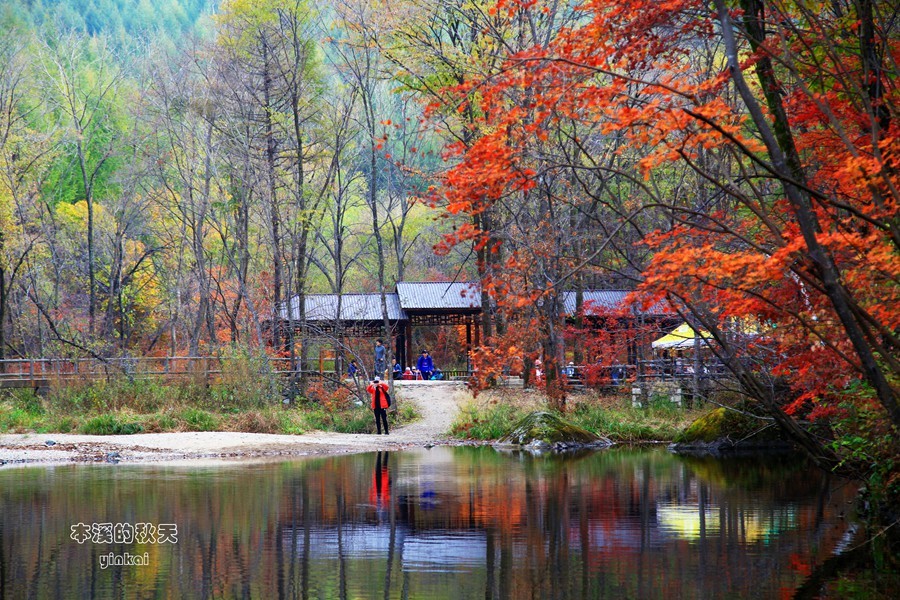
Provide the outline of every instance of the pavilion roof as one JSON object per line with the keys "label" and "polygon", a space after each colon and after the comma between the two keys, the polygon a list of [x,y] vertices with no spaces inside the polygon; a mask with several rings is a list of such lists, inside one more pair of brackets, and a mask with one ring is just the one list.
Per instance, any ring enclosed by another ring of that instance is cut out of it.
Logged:
{"label": "pavilion roof", "polygon": [[[390,321],[402,321],[410,319],[407,311],[461,312],[466,313],[476,312],[481,306],[479,284],[471,282],[399,282],[396,287],[397,292],[386,294],[388,313]],[[363,294],[342,294],[340,321],[380,321],[383,317],[379,293]],[[306,321],[337,321],[338,294],[306,294]],[[605,310],[614,310],[624,306],[626,297],[632,292],[624,290],[584,290],[583,297],[587,314],[592,314],[592,309]],[[565,291],[562,298],[565,315],[574,315],[576,306],[576,291]],[[664,302],[659,302],[650,308],[636,313],[651,316],[661,316],[669,313]],[[291,312],[294,320],[299,320],[298,296],[291,298]],[[288,319],[286,311],[282,308],[281,319]]]}
{"label": "pavilion roof", "polygon": [[454,310],[479,309],[481,305],[479,284],[471,282],[399,282],[396,287],[400,305],[405,310]]}
{"label": "pavilion roof", "polygon": [[[307,294],[305,303],[306,321],[380,321],[383,317],[380,294],[341,294],[340,309],[340,319],[338,319],[338,304],[339,294]],[[387,293],[386,297],[388,316],[391,321],[407,320],[407,316],[401,308],[397,293]],[[299,298],[295,295],[291,300],[291,310],[293,319],[299,320]],[[282,310],[282,318],[286,319],[288,315]]]}
{"label": "pavilion roof", "polygon": [[[624,306],[626,297],[633,292],[625,290],[584,290],[583,299],[585,306],[585,313],[589,315],[594,311],[615,310]],[[633,314],[643,314],[649,316],[658,316],[670,314],[665,302],[658,302],[648,309],[635,309]],[[565,291],[563,297],[565,315],[574,315],[576,311],[576,291]]]}

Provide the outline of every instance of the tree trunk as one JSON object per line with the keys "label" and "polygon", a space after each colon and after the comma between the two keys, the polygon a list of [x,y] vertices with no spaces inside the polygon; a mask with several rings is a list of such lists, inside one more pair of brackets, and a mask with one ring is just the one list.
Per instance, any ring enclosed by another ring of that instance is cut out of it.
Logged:
{"label": "tree trunk", "polygon": [[268,45],[265,37],[261,41],[262,47],[263,69],[263,91],[264,97],[263,114],[266,142],[266,171],[270,218],[270,230],[272,238],[273,264],[273,323],[272,340],[274,350],[282,349],[289,340],[289,335],[279,324],[279,310],[282,304],[283,264],[281,245],[281,226],[277,203],[276,158],[276,147],[272,117],[272,89],[273,85]]}

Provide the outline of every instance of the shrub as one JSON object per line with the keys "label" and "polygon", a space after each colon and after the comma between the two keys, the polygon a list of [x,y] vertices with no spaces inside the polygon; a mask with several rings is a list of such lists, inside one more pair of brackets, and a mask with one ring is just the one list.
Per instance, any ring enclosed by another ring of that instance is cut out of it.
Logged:
{"label": "shrub", "polygon": [[35,418],[26,411],[19,408],[13,408],[11,410],[0,412],[0,431],[22,432],[29,428]]}
{"label": "shrub", "polygon": [[145,431],[155,433],[169,431],[173,431],[177,429],[178,423],[174,417],[166,413],[161,414],[153,414],[148,417],[144,425]]}
{"label": "shrub", "polygon": [[224,351],[220,361],[221,370],[214,384],[210,386],[209,394],[211,402],[218,408],[260,408],[272,403],[275,396],[274,392],[277,388],[277,383],[265,356],[260,355],[245,347],[233,346]]}
{"label": "shrub", "polygon": [[451,427],[451,434],[458,437],[483,440],[499,439],[508,433],[511,427],[525,416],[526,411],[508,404],[498,403],[485,408],[481,408],[473,405],[463,408],[460,415]]}
{"label": "shrub", "polygon": [[43,419],[34,423],[32,427],[35,433],[67,433],[78,428],[78,424],[77,420],[71,417],[63,416],[56,416]]}
{"label": "shrub", "polygon": [[298,419],[296,412],[292,410],[279,412],[278,414],[279,428],[281,433],[292,435],[298,435],[306,433],[308,430],[302,425],[302,419]]}
{"label": "shrub", "polygon": [[15,407],[20,409],[26,413],[33,416],[39,416],[45,414],[46,411],[43,405],[42,398],[36,394],[33,389],[12,389],[7,392],[12,403]]}
{"label": "shrub", "polygon": [[119,434],[126,435],[138,433],[143,431],[143,427],[138,422],[122,422],[115,414],[104,414],[87,420],[80,428],[81,433],[93,435],[115,435]]}
{"label": "shrub", "polygon": [[254,433],[281,433],[281,422],[277,414],[271,411],[248,411],[236,415],[228,428],[235,431]]}
{"label": "shrub", "polygon": [[213,431],[218,429],[218,419],[213,415],[201,409],[190,407],[185,407],[178,415],[178,419],[183,423],[184,427],[187,431]]}

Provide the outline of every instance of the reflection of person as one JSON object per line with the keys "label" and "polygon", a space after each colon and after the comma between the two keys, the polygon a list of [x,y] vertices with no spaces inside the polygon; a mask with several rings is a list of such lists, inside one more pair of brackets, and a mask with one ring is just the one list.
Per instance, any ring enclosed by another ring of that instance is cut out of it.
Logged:
{"label": "reflection of person", "polygon": [[417,361],[417,368],[424,380],[429,380],[434,370],[433,360],[427,350],[422,350],[421,354]]}
{"label": "reflection of person", "polygon": [[388,465],[388,460],[389,452],[376,452],[376,460],[373,478],[372,487],[370,491],[370,502],[378,508],[388,505],[390,501],[390,496],[391,480]]}
{"label": "reflection of person", "polygon": [[382,339],[377,339],[375,343],[374,354],[374,374],[380,376],[378,377],[385,375],[385,367],[386,349],[383,343]]}
{"label": "reflection of person", "polygon": [[376,376],[366,389],[371,394],[371,407],[373,411],[378,435],[381,434],[382,426],[382,422],[384,427],[384,434],[388,435],[387,409],[390,405],[390,398],[387,384],[383,382]]}

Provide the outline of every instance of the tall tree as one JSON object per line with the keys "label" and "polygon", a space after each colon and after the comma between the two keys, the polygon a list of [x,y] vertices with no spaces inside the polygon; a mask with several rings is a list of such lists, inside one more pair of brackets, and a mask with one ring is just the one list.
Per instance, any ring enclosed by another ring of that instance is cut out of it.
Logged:
{"label": "tall tree", "polygon": [[[118,125],[115,113],[117,89],[122,82],[122,74],[103,37],[89,38],[76,34],[69,34],[51,44],[45,44],[42,49],[42,58],[46,84],[46,97],[51,104],[65,133],[62,141],[77,176],[67,181],[77,184],[75,193],[67,191],[67,200],[85,200],[87,207],[87,229],[86,233],[88,289],[88,334],[93,335],[98,304],[95,226],[95,202],[110,190],[110,162],[117,150],[116,139]],[[68,178],[62,178],[55,183],[64,187]],[[60,165],[65,171],[70,166]]]}
{"label": "tall tree", "polygon": [[12,321],[11,303],[13,291],[30,252],[40,237],[40,230],[34,226],[35,214],[40,196],[42,179],[46,174],[48,161],[52,156],[53,140],[51,136],[40,133],[29,126],[29,116],[42,108],[39,97],[35,92],[36,86],[34,70],[28,51],[28,38],[18,31],[10,30],[0,40],[0,362],[7,357],[7,346],[10,341],[7,335],[8,326]]}

